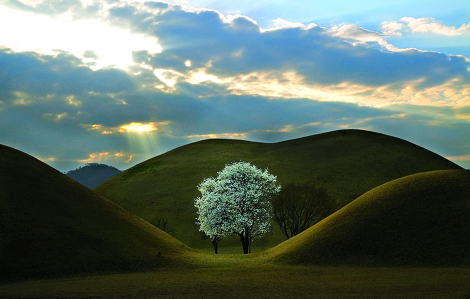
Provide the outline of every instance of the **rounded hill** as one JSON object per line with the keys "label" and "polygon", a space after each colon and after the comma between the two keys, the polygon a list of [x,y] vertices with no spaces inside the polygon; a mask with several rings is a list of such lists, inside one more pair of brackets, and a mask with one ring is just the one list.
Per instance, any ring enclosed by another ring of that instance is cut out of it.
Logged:
{"label": "rounded hill", "polygon": [[404,177],[382,185],[366,193],[348,205],[302,233],[267,251],[263,254],[268,259],[287,264],[344,264],[367,265],[410,265],[451,266],[470,265],[470,170],[450,170],[428,172]]}
{"label": "rounded hill", "polygon": [[[242,160],[253,164],[263,169],[268,167],[271,174],[277,175],[279,184],[284,185],[289,183],[304,184],[313,184],[324,187],[340,207],[345,205],[371,189],[389,181],[408,175],[427,171],[449,169],[461,169],[457,165],[434,153],[416,145],[401,139],[373,132],[358,130],[341,130],[275,143],[262,143],[237,140],[210,139],[183,146],[148,160],[131,168],[112,178],[93,190],[113,201],[127,210],[147,220],[157,217],[167,219],[175,237],[193,248],[210,247],[210,241],[204,240],[195,223],[196,211],[193,200],[200,195],[196,186],[205,178],[215,176],[228,163]],[[255,241],[254,246],[272,246],[286,239],[275,225],[274,233],[261,240]],[[225,239],[221,244],[221,250],[228,243]]]}
{"label": "rounded hill", "polygon": [[119,174],[121,171],[114,167],[102,164],[96,163],[90,163],[78,168],[74,170],[68,171],[65,175],[71,178],[85,186],[92,189],[104,182],[108,179],[115,175]]}
{"label": "rounded hill", "polygon": [[0,145],[0,280],[7,280],[99,272],[139,270],[148,268],[152,269],[179,262],[179,256],[187,251],[187,247],[175,239],[136,216],[130,214],[115,204],[36,159],[15,149]]}

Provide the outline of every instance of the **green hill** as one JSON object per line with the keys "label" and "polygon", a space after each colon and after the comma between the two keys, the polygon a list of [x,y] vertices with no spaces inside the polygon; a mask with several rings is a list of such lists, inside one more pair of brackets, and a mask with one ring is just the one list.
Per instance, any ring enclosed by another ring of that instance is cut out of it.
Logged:
{"label": "green hill", "polygon": [[125,271],[157,268],[178,262],[179,256],[187,251],[187,247],[167,234],[159,230],[136,216],[132,215],[113,203],[34,158],[14,149],[0,145],[0,280],[6,280],[78,274],[107,271]]}
{"label": "green hill", "polygon": [[[330,195],[338,202],[339,206],[343,206],[373,188],[389,181],[411,174],[434,170],[451,169],[460,169],[460,167],[436,154],[404,140],[382,134],[358,130],[342,130],[276,143],[260,143],[236,140],[206,140],[186,145],[150,159],[127,170],[98,186],[95,191],[118,204],[127,210],[147,220],[157,217],[167,218],[176,238],[194,248],[211,247],[210,241],[204,240],[195,223],[196,211],[193,205],[194,198],[200,195],[196,186],[205,178],[216,175],[227,163],[242,160],[249,162],[263,169],[268,167],[271,173],[278,176],[278,182],[282,185],[289,183],[313,183],[325,187]],[[286,240],[276,225],[273,235],[254,242],[254,246],[271,246]],[[231,241],[225,240],[220,243],[221,253],[228,244],[238,244],[238,240]]]}
{"label": "green hill", "polygon": [[291,264],[345,264],[368,265],[424,265],[447,266],[470,265],[470,170],[450,170],[428,172],[409,176],[384,184],[366,193],[345,207],[302,233],[267,251],[264,256],[277,262]]}

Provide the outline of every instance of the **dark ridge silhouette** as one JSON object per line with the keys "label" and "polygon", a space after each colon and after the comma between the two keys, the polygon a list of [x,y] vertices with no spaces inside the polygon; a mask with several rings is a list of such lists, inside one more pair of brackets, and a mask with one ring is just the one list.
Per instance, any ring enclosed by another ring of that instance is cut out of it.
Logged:
{"label": "dark ridge silhouette", "polygon": [[90,163],[78,168],[67,172],[66,175],[71,178],[83,185],[91,189],[92,189],[104,182],[115,175],[116,175],[122,172],[114,167],[103,164],[95,163]]}
{"label": "dark ridge silhouette", "polygon": [[[277,143],[262,143],[237,140],[211,139],[186,145],[150,159],[131,168],[103,183],[94,190],[131,212],[147,220],[157,217],[167,218],[173,230],[173,236],[194,248],[210,247],[210,242],[202,238],[195,223],[196,211],[193,199],[201,195],[196,187],[204,178],[215,176],[228,163],[241,160],[249,162],[263,169],[268,167],[270,172],[278,177],[278,181],[281,185],[294,184],[314,184],[319,187],[324,187],[329,195],[342,207],[373,188],[387,182],[404,176],[427,171],[462,168],[439,155],[407,141],[387,135],[361,130],[340,130]],[[253,245],[267,247],[276,245],[286,239],[275,225],[273,234],[262,239],[253,241]],[[227,239],[221,242],[220,248],[230,245],[231,240]],[[238,240],[233,240],[233,246],[237,244]]]}
{"label": "dark ridge silhouette", "polygon": [[182,243],[136,216],[130,214],[120,207],[31,156],[9,147],[0,145],[0,280],[12,280],[63,276],[87,273],[133,271],[158,268],[179,263],[179,257],[188,250]]}

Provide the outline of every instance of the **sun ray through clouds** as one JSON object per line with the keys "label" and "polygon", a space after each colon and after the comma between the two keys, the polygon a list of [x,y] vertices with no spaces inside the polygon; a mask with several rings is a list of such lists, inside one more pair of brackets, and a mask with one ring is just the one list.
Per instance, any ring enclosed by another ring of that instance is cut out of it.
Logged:
{"label": "sun ray through clouds", "polygon": [[168,125],[168,122],[150,122],[146,123],[138,122],[132,122],[130,123],[121,125],[118,129],[118,132],[125,135],[128,141],[133,152],[139,153],[146,158],[152,157],[157,154],[159,149],[158,136],[158,131],[160,131],[163,126]]}

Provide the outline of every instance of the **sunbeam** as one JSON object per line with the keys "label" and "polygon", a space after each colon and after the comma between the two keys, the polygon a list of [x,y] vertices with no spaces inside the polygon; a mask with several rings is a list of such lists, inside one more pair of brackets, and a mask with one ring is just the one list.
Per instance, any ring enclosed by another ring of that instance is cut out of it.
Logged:
{"label": "sunbeam", "polygon": [[131,122],[133,123],[125,124],[120,126],[118,132],[125,134],[133,152],[138,153],[145,158],[149,158],[153,156],[157,153],[159,148],[158,139],[158,131],[160,130],[159,126],[163,126],[167,124],[166,122],[155,123],[155,122],[144,123],[136,122]]}

